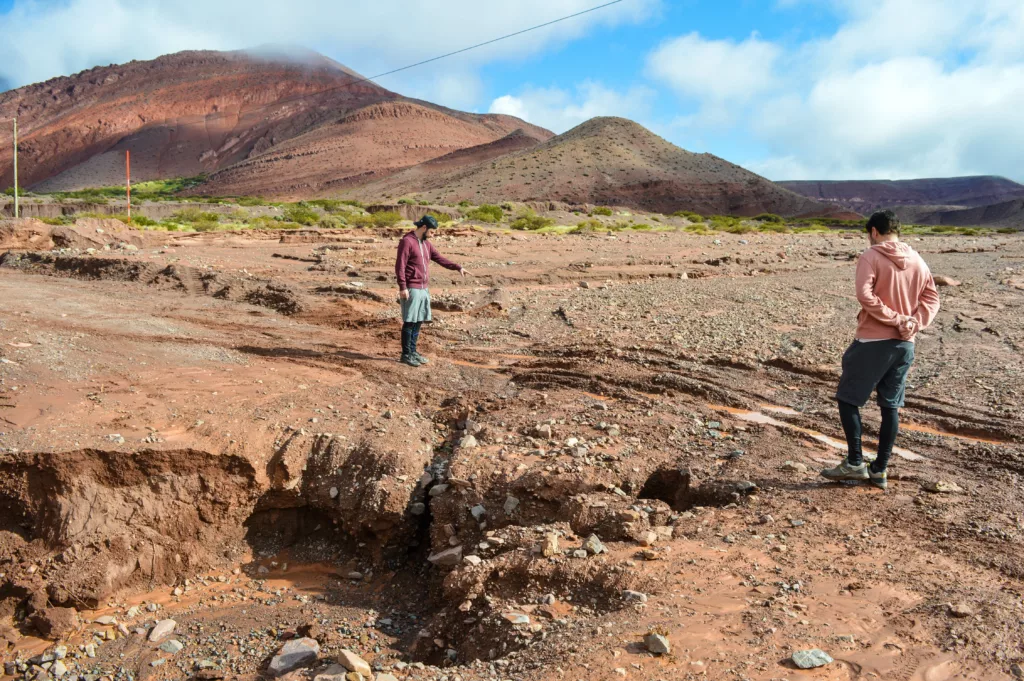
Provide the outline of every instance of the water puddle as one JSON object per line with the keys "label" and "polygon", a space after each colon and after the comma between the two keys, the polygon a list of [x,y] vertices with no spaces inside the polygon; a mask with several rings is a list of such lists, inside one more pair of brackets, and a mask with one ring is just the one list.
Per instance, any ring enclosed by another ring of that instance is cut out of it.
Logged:
{"label": "water puddle", "polygon": [[[723,412],[743,421],[772,426],[797,432],[837,450],[846,451],[848,446],[845,441],[841,441],[819,432],[781,421],[761,412],[756,412],[718,405],[709,405],[711,409]],[[925,457],[903,448],[893,447],[893,453],[902,458],[909,461],[923,461]],[[796,415],[796,411],[783,407],[773,407],[772,410],[780,414]],[[874,454],[865,449],[864,454]]]}
{"label": "water puddle", "polygon": [[965,435],[948,431],[925,425],[909,423],[900,423],[901,430],[907,430],[936,436],[954,438],[976,443],[1000,445],[1009,443],[1009,441],[999,439]]}

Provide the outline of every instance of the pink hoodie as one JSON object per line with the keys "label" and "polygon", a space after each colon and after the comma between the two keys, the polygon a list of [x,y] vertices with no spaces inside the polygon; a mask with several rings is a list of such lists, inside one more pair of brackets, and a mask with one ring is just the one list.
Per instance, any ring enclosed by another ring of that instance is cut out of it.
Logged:
{"label": "pink hoodie", "polygon": [[866,340],[891,339],[912,341],[918,332],[931,324],[940,309],[939,296],[930,270],[920,255],[907,244],[899,241],[889,241],[872,246],[861,255],[856,270],[857,298],[863,308],[858,316],[857,339]]}

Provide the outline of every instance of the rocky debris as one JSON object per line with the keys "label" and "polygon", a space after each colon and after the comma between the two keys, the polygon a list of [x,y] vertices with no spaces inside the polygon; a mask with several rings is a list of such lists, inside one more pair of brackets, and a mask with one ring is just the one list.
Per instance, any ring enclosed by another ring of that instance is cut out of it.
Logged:
{"label": "rocky debris", "polygon": [[644,593],[632,590],[625,590],[623,593],[623,597],[627,602],[642,603],[647,603],[649,597]]}
{"label": "rocky debris", "polygon": [[937,494],[957,494],[965,492],[959,485],[954,482],[942,480],[934,480],[932,481],[926,481],[922,483],[922,488],[926,491]]}
{"label": "rocky debris", "polygon": [[644,640],[645,645],[648,651],[656,655],[662,655],[671,653],[671,646],[666,636],[652,632],[645,635]]}
{"label": "rocky debris", "polygon": [[184,648],[184,644],[177,640],[169,640],[161,644],[158,648],[162,651],[173,655],[179,652]]}
{"label": "rocky debris", "polygon": [[800,462],[785,461],[779,469],[784,472],[798,473],[802,474],[808,472],[808,466]]}
{"label": "rocky debris", "polygon": [[547,533],[544,538],[541,547],[541,554],[545,557],[552,557],[560,554],[558,535],[554,533]]}
{"label": "rocky debris", "polygon": [[74,632],[80,625],[78,614],[74,608],[56,607],[48,607],[34,613],[32,617],[32,623],[43,638],[51,640],[59,640]]}
{"label": "rocky debris", "polygon": [[795,651],[791,657],[792,662],[800,669],[811,669],[825,666],[834,662],[833,658],[823,651],[819,649],[810,649],[806,650]]}
{"label": "rocky debris", "polygon": [[354,672],[368,678],[372,678],[372,671],[369,664],[359,656],[353,652],[343,648],[338,655],[338,662],[350,672]]}
{"label": "rocky debris", "polygon": [[513,496],[508,496],[505,501],[503,508],[506,515],[512,515],[516,510],[519,506],[520,502],[519,499]]}
{"label": "rocky debris", "polygon": [[608,551],[600,539],[596,534],[591,534],[583,543],[582,548],[587,554],[594,555],[599,555]]}
{"label": "rocky debris", "polygon": [[428,561],[434,565],[444,567],[450,567],[458,565],[462,561],[463,555],[463,548],[461,545],[432,554],[428,557]]}
{"label": "rocky debris", "polygon": [[1015,663],[1010,666],[1010,673],[1017,679],[1024,679],[1024,666],[1018,663]]}
{"label": "rocky debris", "polygon": [[958,618],[966,618],[974,615],[974,609],[969,605],[962,602],[949,605],[949,612],[951,616]]}
{"label": "rocky debris", "polygon": [[962,284],[960,281],[944,275],[937,275],[933,277],[934,281],[937,286],[946,287],[958,287]]}
{"label": "rocky debris", "polygon": [[175,620],[171,619],[165,619],[157,622],[150,632],[148,638],[149,642],[158,642],[173,632],[177,624]]}
{"label": "rocky debris", "polygon": [[320,651],[319,643],[315,639],[309,638],[298,638],[287,642],[272,659],[267,670],[273,676],[281,676],[296,669],[313,664],[318,659]]}

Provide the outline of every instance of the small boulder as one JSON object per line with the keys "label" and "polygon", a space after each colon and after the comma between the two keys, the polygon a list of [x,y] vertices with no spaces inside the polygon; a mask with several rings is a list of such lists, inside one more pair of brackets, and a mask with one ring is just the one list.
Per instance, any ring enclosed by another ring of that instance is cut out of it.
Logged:
{"label": "small boulder", "polygon": [[457,565],[462,561],[463,553],[463,549],[461,545],[449,549],[432,554],[428,557],[428,561],[433,565],[445,567],[452,567]]}
{"label": "small boulder", "polygon": [[812,649],[808,650],[803,650],[794,652],[791,657],[794,664],[801,669],[811,669],[825,666],[833,662],[833,658],[823,651],[819,649]]}
{"label": "small boulder", "polygon": [[671,653],[671,646],[667,638],[663,635],[651,632],[647,634],[644,638],[645,645],[648,651],[656,655],[662,655]]}
{"label": "small boulder", "polygon": [[313,663],[318,659],[320,650],[319,644],[314,638],[299,638],[287,642],[272,659],[267,671],[273,676],[281,676],[301,667],[307,666]]}
{"label": "small boulder", "polygon": [[647,603],[649,597],[644,593],[631,590],[625,590],[623,593],[623,597],[627,602],[642,603]]}
{"label": "small boulder", "polygon": [[58,640],[74,632],[79,626],[79,619],[75,608],[53,607],[48,607],[34,613],[31,621],[42,637],[51,640]]}
{"label": "small boulder", "polygon": [[150,642],[157,642],[159,641],[173,632],[176,626],[176,621],[172,619],[166,619],[158,622],[157,623],[150,632],[148,637]]}
{"label": "small boulder", "polygon": [[558,535],[554,533],[548,533],[544,538],[541,547],[541,552],[544,557],[551,557],[559,554],[560,550],[559,546]]}
{"label": "small boulder", "polygon": [[933,277],[934,281],[937,286],[948,287],[957,287],[961,285],[960,281],[944,275],[938,275]]}
{"label": "small boulder", "polygon": [[960,486],[953,482],[942,480],[935,480],[933,481],[927,481],[922,483],[922,488],[931,493],[940,494],[957,494],[965,491]]}
{"label": "small boulder", "polygon": [[372,671],[369,664],[359,656],[353,652],[348,650],[342,650],[338,656],[338,662],[348,670],[362,675],[367,678],[372,678]]}
{"label": "small boulder", "polygon": [[960,602],[958,603],[949,605],[949,612],[951,616],[958,618],[966,618],[974,615],[974,610],[966,603]]}
{"label": "small boulder", "polygon": [[597,555],[608,551],[596,534],[591,534],[583,543],[582,548],[592,555]]}

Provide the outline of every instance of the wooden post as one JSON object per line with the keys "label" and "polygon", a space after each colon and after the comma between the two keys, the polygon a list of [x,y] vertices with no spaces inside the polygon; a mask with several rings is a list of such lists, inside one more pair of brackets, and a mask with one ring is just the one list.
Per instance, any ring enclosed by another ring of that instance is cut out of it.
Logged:
{"label": "wooden post", "polygon": [[130,172],[130,151],[126,150],[126,184],[127,206],[128,223],[131,224],[131,195]]}
{"label": "wooden post", "polygon": [[19,204],[18,181],[18,147],[17,124],[17,119],[14,117],[14,126],[13,130],[14,142],[13,183],[14,181],[14,217],[19,218]]}

